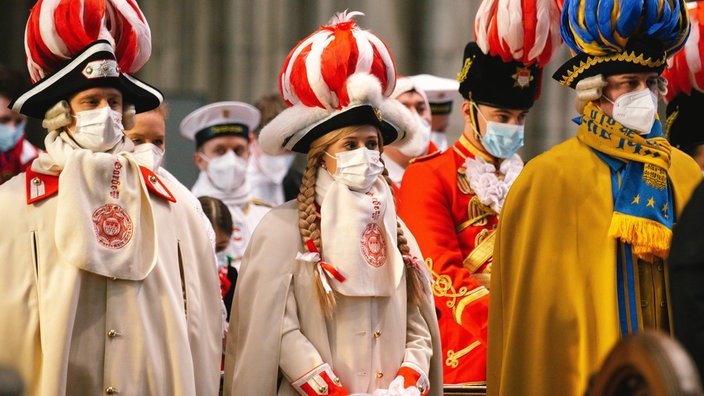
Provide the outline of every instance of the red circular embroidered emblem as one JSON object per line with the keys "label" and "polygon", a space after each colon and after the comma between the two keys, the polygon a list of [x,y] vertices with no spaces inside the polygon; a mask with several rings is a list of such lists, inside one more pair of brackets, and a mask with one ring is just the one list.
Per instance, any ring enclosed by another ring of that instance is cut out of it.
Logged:
{"label": "red circular embroidered emblem", "polygon": [[118,249],[124,247],[130,240],[133,234],[133,224],[127,213],[121,206],[114,204],[106,204],[95,210],[92,217],[96,238],[102,246],[112,249]]}
{"label": "red circular embroidered emblem", "polygon": [[386,243],[380,228],[376,223],[370,223],[365,227],[360,240],[362,255],[366,262],[375,267],[382,267],[386,262]]}

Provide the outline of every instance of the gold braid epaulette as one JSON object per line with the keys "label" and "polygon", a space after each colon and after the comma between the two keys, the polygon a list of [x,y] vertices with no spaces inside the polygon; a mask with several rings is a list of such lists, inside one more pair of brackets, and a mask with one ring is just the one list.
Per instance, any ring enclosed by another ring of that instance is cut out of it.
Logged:
{"label": "gold braid epaulette", "polygon": [[560,83],[567,86],[571,85],[573,80],[585,71],[599,63],[618,61],[623,61],[644,66],[656,68],[665,64],[667,58],[664,56],[660,59],[653,61],[651,57],[644,59],[644,54],[636,55],[635,51],[618,53],[608,56],[589,56],[585,61],[581,61],[579,65],[573,66],[572,71],[568,71],[567,75],[563,75]]}
{"label": "gold braid epaulette", "polygon": [[677,118],[679,114],[679,106],[677,106],[675,110],[668,116],[665,123],[664,130],[665,137],[666,137],[669,141],[670,137],[671,128]]}

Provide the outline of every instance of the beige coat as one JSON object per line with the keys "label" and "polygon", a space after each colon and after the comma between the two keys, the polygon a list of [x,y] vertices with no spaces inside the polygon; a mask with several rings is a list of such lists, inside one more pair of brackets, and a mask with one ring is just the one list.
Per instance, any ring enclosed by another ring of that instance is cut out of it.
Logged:
{"label": "beige coat", "polygon": [[[224,383],[225,395],[296,395],[288,383],[321,362],[328,362],[350,392],[363,392],[369,390],[356,388],[361,380],[344,375],[353,371],[373,377],[381,370],[384,376],[376,382],[383,388],[394,378],[399,367],[405,361],[416,363],[427,371],[431,384],[430,395],[442,395],[442,373],[440,343],[435,312],[431,297],[420,307],[407,306],[404,280],[392,297],[375,299],[384,301],[380,303],[370,302],[373,298],[340,297],[344,317],[326,321],[317,299],[313,274],[313,265],[295,260],[296,252],[304,252],[297,224],[298,216],[294,200],[274,209],[262,219],[252,238],[243,260],[243,265],[233,303],[227,345]],[[360,362],[356,367],[335,368],[336,355],[332,348],[338,348],[337,353],[351,353],[378,357],[378,362]],[[372,331],[358,332],[352,329],[362,329],[366,326],[379,326],[383,330],[377,340],[372,341]],[[361,335],[347,344],[348,352],[341,350],[345,343],[338,338],[344,333]],[[412,252],[420,258],[420,253],[410,232],[405,230]],[[430,336],[431,347],[422,347],[423,342],[414,342],[423,338],[423,334]],[[277,388],[277,378],[283,366],[288,368],[286,375]],[[367,312],[369,306],[384,310],[382,315],[374,315]]]}
{"label": "beige coat", "polygon": [[114,280],[81,270],[71,265],[58,263],[55,256],[62,247],[55,245],[53,232],[58,199],[55,195],[27,205],[25,174],[21,174],[0,187],[1,228],[0,240],[0,364],[8,365],[18,371],[25,382],[27,395],[98,395],[112,392],[127,395],[217,395],[221,347],[221,307],[214,254],[203,223],[190,203],[187,189],[173,180],[161,180],[177,200],[174,204],[150,192],[157,228],[158,259],[155,268],[141,281]]}

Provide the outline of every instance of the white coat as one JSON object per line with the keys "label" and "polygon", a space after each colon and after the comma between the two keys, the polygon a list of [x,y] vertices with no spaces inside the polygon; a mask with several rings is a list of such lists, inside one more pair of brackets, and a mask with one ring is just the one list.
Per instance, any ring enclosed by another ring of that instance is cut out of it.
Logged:
{"label": "white coat", "polygon": [[69,264],[57,264],[56,257],[62,246],[55,245],[54,232],[58,195],[48,196],[28,205],[25,192],[34,177],[41,177],[48,189],[52,183],[51,176],[35,174],[28,178],[23,172],[0,187],[0,205],[3,225],[0,229],[0,362],[18,371],[24,381],[27,395],[94,395],[116,393],[126,395],[217,395],[221,350],[221,306],[214,254],[203,223],[189,203],[188,190],[174,180],[152,179],[168,189],[177,202],[171,202],[150,191],[156,225],[158,259],[152,271],[141,281],[112,279],[81,270]]}

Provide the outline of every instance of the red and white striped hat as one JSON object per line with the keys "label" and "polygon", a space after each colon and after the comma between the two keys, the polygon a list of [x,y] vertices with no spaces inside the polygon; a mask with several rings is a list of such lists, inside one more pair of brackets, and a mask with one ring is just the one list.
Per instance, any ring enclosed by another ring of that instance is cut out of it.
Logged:
{"label": "red and white striped hat", "polygon": [[25,47],[28,68],[34,87],[15,101],[13,109],[34,117],[43,117],[45,111],[59,100],[67,99],[66,95],[94,86],[112,86],[121,90],[126,102],[134,104],[138,112],[157,107],[162,99],[161,92],[129,75],[138,71],[151,56],[151,33],[147,22],[135,0],[39,0],[31,10],[25,32]]}
{"label": "red and white striped hat", "polygon": [[551,60],[560,48],[562,41],[560,30],[560,16],[563,0],[537,0],[533,1],[513,0],[483,0],[475,17],[475,27],[474,31],[476,42],[485,54],[500,56],[504,62],[516,61],[528,65],[536,63],[541,68]]}
{"label": "red and white striped hat", "polygon": [[691,95],[693,89],[704,93],[704,68],[702,64],[702,56],[704,56],[704,16],[704,2],[693,2],[688,4],[691,30],[683,49],[667,60],[667,66],[661,75],[668,80],[668,91],[665,97],[666,102],[670,102],[676,97],[681,94]]}
{"label": "red and white striped hat", "polygon": [[394,89],[396,77],[394,60],[386,44],[374,34],[359,28],[352,18],[363,13],[346,11],[337,14],[331,21],[300,42],[292,49],[284,63],[279,76],[279,86],[283,99],[290,107],[282,112],[262,129],[259,140],[263,149],[272,154],[290,151],[305,153],[315,139],[333,130],[352,125],[371,124],[380,128],[385,144],[408,145],[417,130],[412,113],[397,101],[388,99]]}
{"label": "red and white striped hat", "polygon": [[126,73],[134,74],[144,65],[151,55],[151,33],[147,22],[135,0],[39,0],[32,9],[25,31],[25,49],[27,57],[27,66],[33,83],[58,70],[68,60],[72,58],[96,40],[107,40],[113,48],[121,70]]}

